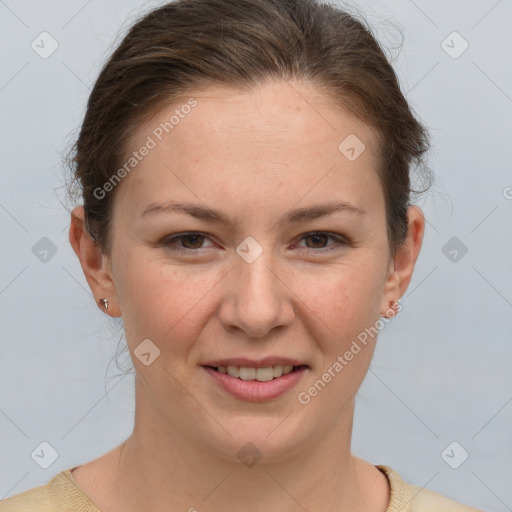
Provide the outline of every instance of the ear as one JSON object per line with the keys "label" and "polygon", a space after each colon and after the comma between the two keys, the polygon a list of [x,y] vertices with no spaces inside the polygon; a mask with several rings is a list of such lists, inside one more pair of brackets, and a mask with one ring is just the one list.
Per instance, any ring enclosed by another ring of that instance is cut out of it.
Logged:
{"label": "ear", "polygon": [[411,280],[415,264],[419,254],[422,244],[425,226],[425,218],[421,209],[416,206],[408,206],[408,231],[406,239],[404,243],[390,262],[390,266],[385,283],[383,297],[381,305],[381,316],[393,316],[393,311],[390,307],[391,301],[398,301],[406,291]]}
{"label": "ear", "polygon": [[102,253],[99,247],[86,229],[84,208],[80,206],[73,209],[71,213],[71,222],[69,232],[69,240],[74,250],[80,261],[83,271],[93,295],[96,303],[101,310],[105,312],[105,308],[98,303],[101,298],[108,298],[108,307],[107,314],[116,317],[120,317],[121,313],[118,305],[117,294],[112,276],[110,258]]}

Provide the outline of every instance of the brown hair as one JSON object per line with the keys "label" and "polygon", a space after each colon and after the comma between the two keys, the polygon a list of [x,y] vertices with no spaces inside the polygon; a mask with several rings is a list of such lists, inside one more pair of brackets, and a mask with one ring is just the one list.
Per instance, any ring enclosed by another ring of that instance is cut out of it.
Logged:
{"label": "brown hair", "polygon": [[380,137],[378,172],[384,191],[390,251],[392,255],[403,243],[407,233],[407,209],[412,191],[409,174],[410,165],[415,163],[429,181],[433,177],[422,159],[429,146],[429,134],[413,114],[401,91],[394,71],[366,22],[335,6],[310,0],[177,0],[151,11],[134,24],[102,69],[88,100],[87,109],[80,133],[68,161],[74,172],[75,183],[81,193],[89,231],[105,254],[110,254],[110,231],[115,189],[99,199],[94,191],[103,186],[123,163],[130,138],[139,127],[170,102],[212,82],[244,89],[273,80],[297,79],[310,83],[362,121],[376,128]]}

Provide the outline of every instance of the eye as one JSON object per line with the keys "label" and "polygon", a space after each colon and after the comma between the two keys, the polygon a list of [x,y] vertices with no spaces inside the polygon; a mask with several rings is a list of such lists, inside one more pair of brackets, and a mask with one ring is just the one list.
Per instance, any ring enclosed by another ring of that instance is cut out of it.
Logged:
{"label": "eye", "polygon": [[[342,246],[350,245],[350,243],[346,240],[340,236],[333,233],[323,232],[319,231],[317,232],[312,232],[301,236],[301,241],[305,241],[307,249],[318,249],[322,252],[325,252],[333,250]],[[334,240],[335,244],[325,245],[329,238]],[[308,245],[308,240],[310,242]]]}
{"label": "eye", "polygon": [[[162,241],[162,245],[169,249],[178,251],[183,252],[193,252],[203,248],[202,246],[204,241],[209,238],[207,236],[201,233],[197,232],[190,233],[181,233],[167,238]],[[178,246],[175,244],[181,244]]]}
{"label": "eye", "polygon": [[[199,249],[205,249],[209,247],[214,247],[214,243],[209,246],[203,246],[204,242],[210,238],[206,235],[199,232],[191,232],[187,233],[181,233],[167,237],[160,244],[170,250],[189,254],[200,253]],[[311,249],[315,252],[321,252],[323,253],[334,250],[343,246],[349,246],[350,242],[339,235],[327,232],[318,231],[304,234],[300,238],[300,242],[304,241],[307,245],[303,246],[297,245],[297,247],[306,247],[306,249]],[[326,245],[329,239],[334,240],[334,243]]]}

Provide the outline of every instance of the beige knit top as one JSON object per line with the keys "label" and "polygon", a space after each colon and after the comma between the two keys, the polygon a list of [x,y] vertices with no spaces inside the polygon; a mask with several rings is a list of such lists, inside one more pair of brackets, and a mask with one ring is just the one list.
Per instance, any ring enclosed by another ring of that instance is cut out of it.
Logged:
{"label": "beige knit top", "polygon": [[[0,512],[102,512],[77,485],[71,473],[76,468],[72,468],[60,472],[50,480],[48,484],[34,488],[0,501]],[[483,512],[483,511],[457,502],[435,492],[407,483],[390,466],[376,465],[378,469],[386,475],[390,486],[390,501],[386,512]]]}

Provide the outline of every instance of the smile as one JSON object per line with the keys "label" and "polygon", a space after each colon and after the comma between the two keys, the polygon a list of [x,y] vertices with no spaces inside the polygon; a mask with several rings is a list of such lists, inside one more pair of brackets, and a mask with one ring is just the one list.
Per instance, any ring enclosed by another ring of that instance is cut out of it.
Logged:
{"label": "smile", "polygon": [[220,365],[216,366],[205,365],[201,366],[221,390],[238,399],[251,402],[263,402],[278,398],[297,385],[309,367],[305,365],[280,365],[257,367],[229,365]]}
{"label": "smile", "polygon": [[294,367],[293,365],[280,365],[265,367],[258,367],[260,368],[229,365],[231,366],[222,366],[214,367],[217,371],[245,381],[256,380],[262,382],[270,381],[283,375],[285,375],[293,371]]}

